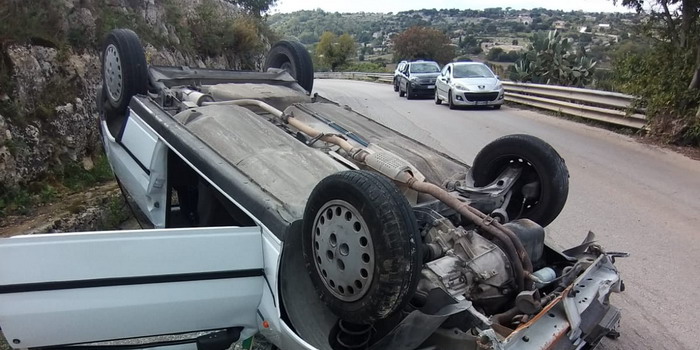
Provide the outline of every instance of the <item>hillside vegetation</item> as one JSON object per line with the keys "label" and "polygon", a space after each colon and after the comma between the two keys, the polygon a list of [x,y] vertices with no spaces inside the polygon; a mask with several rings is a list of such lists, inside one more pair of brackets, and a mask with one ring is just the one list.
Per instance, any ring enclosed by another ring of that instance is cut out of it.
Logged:
{"label": "hillside vegetation", "polygon": [[111,179],[111,171],[101,150],[97,121],[95,95],[101,85],[99,52],[103,38],[113,28],[129,28],[138,33],[146,49],[147,58],[152,64],[181,65],[236,69],[260,69],[266,51],[276,38],[261,15],[275,0],[156,0],[152,1],[108,0],[83,1],[79,0],[4,0],[0,6],[0,226],[5,215],[29,214],[34,206],[55,200],[67,193],[79,191]]}

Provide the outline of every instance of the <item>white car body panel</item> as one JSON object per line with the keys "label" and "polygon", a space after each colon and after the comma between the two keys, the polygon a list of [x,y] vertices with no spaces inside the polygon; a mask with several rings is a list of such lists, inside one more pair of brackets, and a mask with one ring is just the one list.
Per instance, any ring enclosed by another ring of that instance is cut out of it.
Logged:
{"label": "white car body panel", "polygon": [[245,327],[243,334],[252,335],[258,331],[257,310],[266,287],[262,272],[264,267],[261,228],[249,227],[199,228],[79,233],[21,236],[0,240],[0,318],[5,336],[9,339],[17,339],[21,348],[90,342],[234,327]]}
{"label": "white car body panel", "polygon": [[131,110],[129,112],[130,115],[126,122],[121,140],[122,144],[128,149],[129,149],[139,162],[144,166],[149,167],[153,158],[153,154],[158,138],[156,134],[142,121],[138,118],[133,117],[135,111]]}

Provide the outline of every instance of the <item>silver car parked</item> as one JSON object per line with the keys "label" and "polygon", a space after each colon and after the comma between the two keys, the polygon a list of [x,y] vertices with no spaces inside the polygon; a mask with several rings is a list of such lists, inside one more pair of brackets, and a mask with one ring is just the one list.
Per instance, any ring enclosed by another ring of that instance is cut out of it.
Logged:
{"label": "silver car parked", "polygon": [[500,108],[504,101],[504,90],[502,84],[497,76],[493,73],[489,67],[482,63],[476,62],[457,62],[446,65],[442,71],[436,82],[435,99],[435,104],[441,104],[444,100],[449,105],[450,109],[454,109],[458,106],[492,106],[496,109]]}

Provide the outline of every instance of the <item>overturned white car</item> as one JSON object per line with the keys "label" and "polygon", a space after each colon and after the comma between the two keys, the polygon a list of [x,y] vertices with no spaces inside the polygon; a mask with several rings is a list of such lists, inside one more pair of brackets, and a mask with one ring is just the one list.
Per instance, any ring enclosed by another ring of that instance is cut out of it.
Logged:
{"label": "overturned white car", "polygon": [[589,234],[583,244],[562,252],[546,244],[544,227],[555,219],[564,206],[568,192],[568,173],[563,159],[545,141],[526,135],[505,136],[482,148],[471,167],[353,111],[311,94],[314,72],[308,52],[298,43],[283,40],[270,50],[266,72],[239,72],[176,67],[148,67],[138,37],[129,30],[114,30],[106,39],[103,56],[104,87],[100,99],[103,144],[118,181],[150,229],[23,236],[0,240],[0,328],[14,348],[128,348],[194,346],[200,349],[224,349],[235,341],[260,333],[281,349],[593,349],[605,335],[615,335],[620,313],[609,301],[610,294],[624,289],[613,259]]}

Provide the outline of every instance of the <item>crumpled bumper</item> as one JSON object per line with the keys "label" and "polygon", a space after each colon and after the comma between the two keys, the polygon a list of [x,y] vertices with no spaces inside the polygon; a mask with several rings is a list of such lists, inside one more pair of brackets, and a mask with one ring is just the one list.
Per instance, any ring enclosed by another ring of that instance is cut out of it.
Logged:
{"label": "crumpled bumper", "polygon": [[619,309],[609,304],[609,297],[612,292],[620,292],[624,290],[624,285],[613,263],[612,257],[602,253],[581,275],[539,313],[526,323],[507,336],[494,332],[490,334],[484,334],[480,340],[485,349],[578,349],[587,344],[588,348],[594,348],[605,335],[615,335],[620,319]]}

